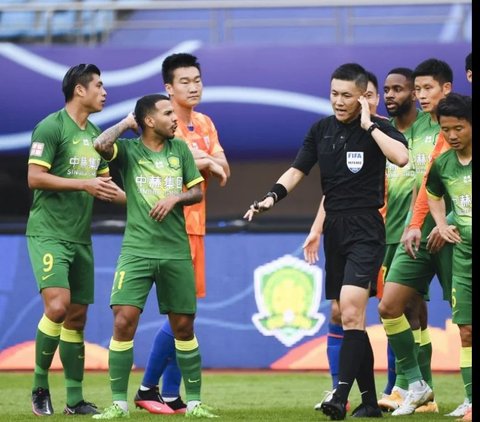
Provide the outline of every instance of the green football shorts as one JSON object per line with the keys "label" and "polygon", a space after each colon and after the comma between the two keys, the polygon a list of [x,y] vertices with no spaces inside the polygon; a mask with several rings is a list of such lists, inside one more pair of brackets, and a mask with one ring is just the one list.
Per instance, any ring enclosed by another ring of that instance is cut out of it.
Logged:
{"label": "green football shorts", "polygon": [[434,276],[436,275],[442,288],[443,294],[443,299],[450,302],[451,300],[452,276],[452,244],[446,243],[442,249],[436,254],[431,254],[427,251],[425,242],[421,242],[420,247],[416,254],[416,259],[411,258],[406,252],[402,244],[399,244],[387,275],[386,282],[396,282],[396,283],[409,286],[415,289],[428,301],[428,293],[430,284]]}
{"label": "green football shorts", "polygon": [[452,303],[452,322],[461,325],[472,325],[472,309],[473,305],[472,300],[472,245],[467,242],[462,242],[453,246],[453,268]]}
{"label": "green football shorts", "polygon": [[71,303],[80,304],[92,304],[94,301],[94,266],[92,245],[75,243],[51,238],[36,236],[27,236],[27,242],[30,259],[35,278],[40,292],[45,288],[50,287],[57,287],[69,289],[71,296]]}
{"label": "green football shorts", "polygon": [[110,300],[110,306],[119,305],[128,305],[137,307],[143,311],[149,293],[154,283],[156,287],[157,300],[160,313],[165,314],[172,312],[182,314],[196,314],[196,302],[195,283],[193,265],[191,259],[177,260],[154,259],[122,254],[118,260]]}

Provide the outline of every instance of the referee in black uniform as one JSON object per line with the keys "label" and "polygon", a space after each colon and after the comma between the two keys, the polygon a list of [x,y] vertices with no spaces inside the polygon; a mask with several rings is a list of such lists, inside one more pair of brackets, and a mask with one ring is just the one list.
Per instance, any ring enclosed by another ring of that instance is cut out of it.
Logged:
{"label": "referee in black uniform", "polygon": [[293,190],[318,161],[320,167],[322,199],[322,205],[319,212],[324,214],[323,226],[318,229],[324,236],[326,287],[326,299],[339,301],[344,332],[339,365],[339,381],[336,389],[323,400],[321,410],[333,420],[343,420],[346,416],[346,405],[351,387],[356,379],[362,395],[362,403],[351,415],[359,417],[381,417],[383,413],[378,409],[373,369],[374,363],[373,351],[366,331],[366,309],[369,297],[375,295],[377,277],[384,256],[385,244],[385,232],[383,220],[378,210],[383,205],[384,197],[386,158],[397,166],[403,167],[408,161],[407,141],[402,134],[384,119],[371,116],[367,101],[363,94],[367,91],[368,78],[366,70],[357,63],[348,63],[336,68],[331,77],[330,98],[334,114],[315,123],[311,128],[291,167],[284,173],[261,201],[253,203],[243,217],[250,221],[255,214],[267,210]]}

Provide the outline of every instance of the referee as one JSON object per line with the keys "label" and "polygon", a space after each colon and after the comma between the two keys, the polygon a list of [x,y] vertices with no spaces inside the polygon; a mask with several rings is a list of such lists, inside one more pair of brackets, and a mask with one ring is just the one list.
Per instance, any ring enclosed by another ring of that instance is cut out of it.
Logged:
{"label": "referee", "polygon": [[394,164],[403,168],[408,162],[407,142],[403,135],[386,120],[370,115],[368,103],[364,95],[367,89],[368,79],[366,70],[357,63],[346,63],[337,68],[331,76],[330,98],[334,114],[318,121],[310,129],[292,165],[279,179],[261,201],[255,201],[243,217],[250,222],[255,214],[269,209],[293,190],[318,161],[320,167],[322,202],[314,224],[319,233],[324,233],[326,284],[326,299],[339,301],[344,337],[340,352],[339,381],[336,389],[324,399],[320,409],[333,420],[343,420],[346,416],[346,405],[351,387],[356,379],[362,395],[362,402],[351,414],[357,417],[381,417],[381,411],[378,406],[374,378],[374,360],[372,348],[366,330],[366,309],[369,297],[376,295],[376,281],[385,252],[385,230],[383,220],[378,210],[383,205],[384,197],[386,158]]}

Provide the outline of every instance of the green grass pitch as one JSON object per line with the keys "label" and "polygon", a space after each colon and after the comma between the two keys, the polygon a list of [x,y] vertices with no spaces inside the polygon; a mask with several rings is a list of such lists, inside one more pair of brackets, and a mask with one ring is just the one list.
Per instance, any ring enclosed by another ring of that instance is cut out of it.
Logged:
{"label": "green grass pitch", "polygon": [[[269,371],[249,372],[243,371],[233,372],[205,371],[202,382],[203,400],[206,404],[213,406],[220,417],[217,421],[279,422],[328,421],[329,419],[320,412],[313,410],[313,406],[322,399],[325,390],[331,389],[329,374],[313,372],[279,372]],[[16,422],[34,420],[38,421],[38,417],[32,414],[30,398],[32,378],[32,374],[27,372],[0,372],[0,421]],[[439,414],[419,414],[403,417],[394,417],[385,413],[383,420],[406,421],[455,421],[455,418],[442,416],[463,403],[464,395],[462,381],[458,372],[453,374],[434,374],[434,388],[440,409]],[[111,398],[107,372],[86,372],[84,383],[84,395],[86,400],[94,402],[101,409],[111,404]],[[50,376],[50,388],[55,415],[48,417],[48,421],[70,420],[74,418],[78,420],[91,420],[91,417],[79,416],[75,417],[62,415],[65,399],[65,392],[62,372],[52,372]],[[184,415],[152,415],[143,410],[135,409],[133,398],[141,380],[143,372],[133,371],[130,378],[129,391],[130,420],[149,421],[173,421],[183,420]],[[349,397],[353,408],[361,402],[358,389],[355,384]],[[382,392],[386,378],[385,373],[378,373],[377,378],[377,394]],[[347,420],[372,420],[365,418],[352,418],[347,415]]]}

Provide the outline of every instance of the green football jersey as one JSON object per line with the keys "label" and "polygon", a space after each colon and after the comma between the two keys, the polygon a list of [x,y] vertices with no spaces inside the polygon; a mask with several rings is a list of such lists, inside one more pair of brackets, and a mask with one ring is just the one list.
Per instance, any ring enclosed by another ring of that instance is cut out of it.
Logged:
{"label": "green football jersey", "polygon": [[[456,151],[451,149],[445,152],[435,159],[430,170],[427,182],[427,191],[433,196],[440,197],[446,194],[450,197],[451,205],[453,213],[453,224],[457,227],[462,238],[462,242],[472,244],[472,161],[467,166],[460,163],[457,156]],[[445,198],[446,202],[449,199]]]}
{"label": "green football jersey", "polygon": [[[416,118],[411,127],[406,130],[403,134],[408,141],[409,155],[409,162],[406,166],[402,167],[397,166],[387,160],[386,173],[386,216],[385,220],[386,236],[386,244],[392,244],[399,243],[405,227],[406,219],[411,203],[413,188],[417,179],[415,160],[413,153],[415,145],[423,142],[424,136],[420,129],[426,125],[426,121],[429,120],[429,114],[419,110]],[[392,118],[391,123],[395,126]]]}
{"label": "green football jersey", "polygon": [[188,188],[199,183],[204,180],[196,166],[193,156],[186,143],[178,138],[166,141],[163,148],[160,152],[155,152],[147,148],[139,138],[135,139],[120,139],[116,141],[114,159],[118,160],[121,175],[127,198],[127,220],[121,253],[156,259],[191,259],[190,248],[186,231],[184,214],[182,205],[177,204],[160,223],[150,217],[149,213],[158,201],[172,195],[177,195],[182,192],[184,185]]}
{"label": "green football jersey", "polygon": [[[93,141],[102,131],[89,120],[84,131],[74,122],[64,108],[51,114],[37,124],[33,131],[28,164],[36,164],[48,168],[49,173],[63,178],[80,179],[90,179],[109,172],[108,163],[102,159],[93,146]],[[53,237],[57,239],[87,244],[91,244],[91,224],[93,203],[94,197],[84,191],[52,191],[35,189],[27,225],[26,234],[32,236],[40,236]]]}
{"label": "green football jersey", "polygon": [[[417,192],[419,190],[426,172],[427,166],[430,161],[431,155],[440,133],[440,125],[436,122],[432,121],[430,114],[427,114],[428,118],[422,121],[422,124],[417,126],[415,137],[418,140],[412,145],[411,158],[415,167]],[[429,212],[422,226],[422,241],[427,241],[427,237],[435,226],[435,222]],[[450,210],[449,206],[447,206],[447,212]]]}

